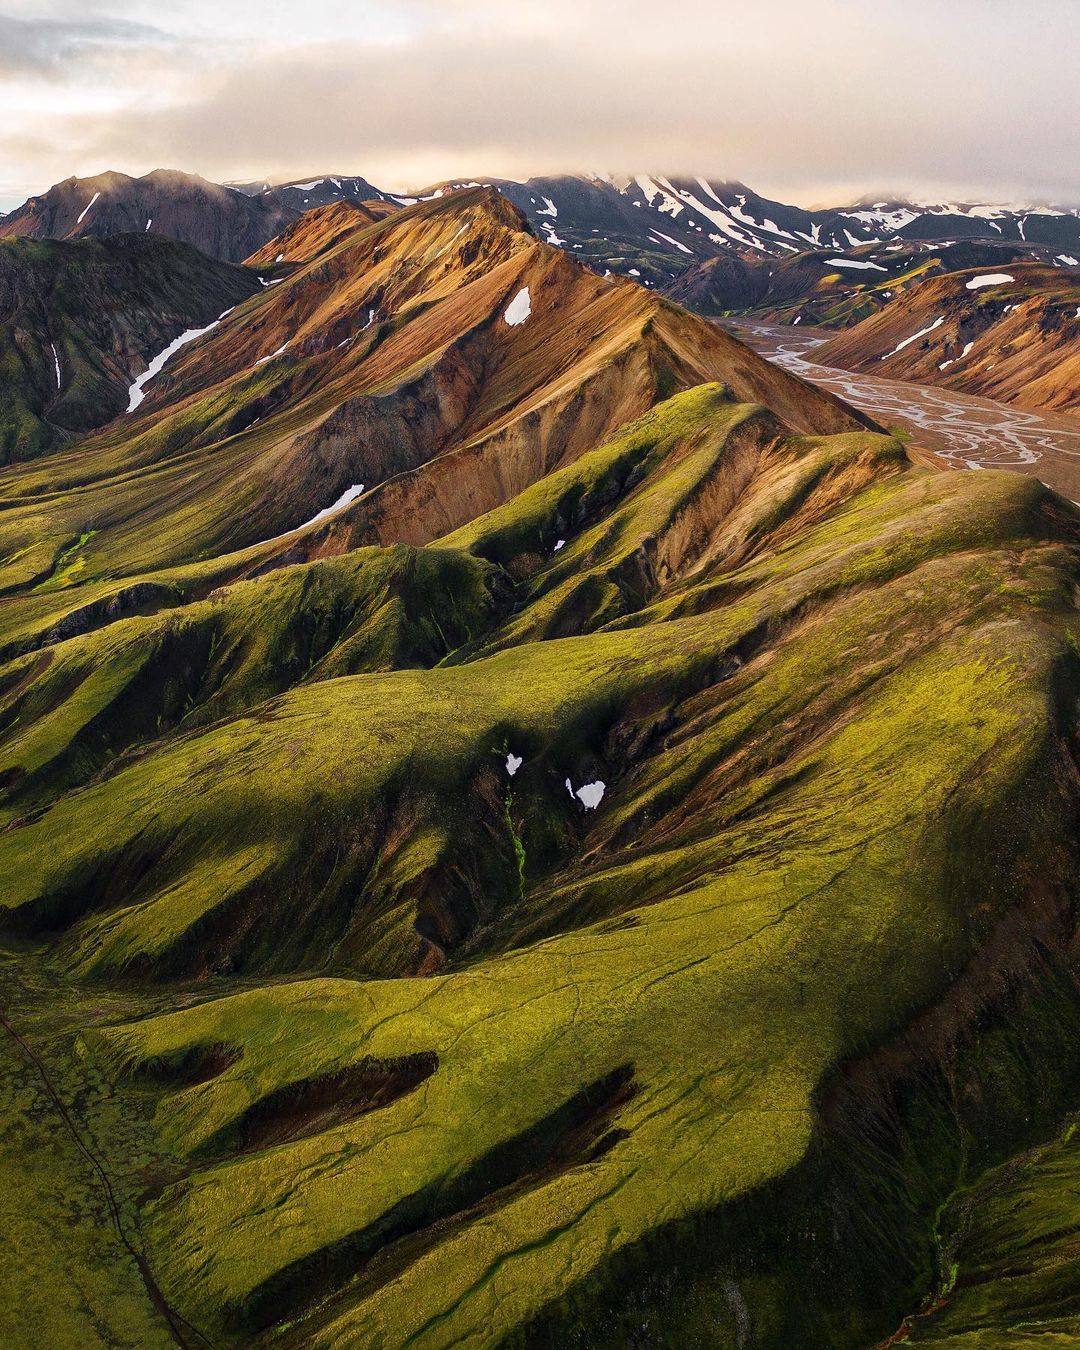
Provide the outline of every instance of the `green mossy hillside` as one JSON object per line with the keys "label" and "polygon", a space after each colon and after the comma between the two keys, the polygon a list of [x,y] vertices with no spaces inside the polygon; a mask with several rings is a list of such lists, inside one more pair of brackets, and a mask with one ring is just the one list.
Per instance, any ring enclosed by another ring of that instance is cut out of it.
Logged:
{"label": "green mossy hillside", "polygon": [[[1053,1184],[1071,1185],[1080,999],[1076,960],[1080,515],[1031,476],[929,472],[857,415],[651,291],[593,273],[536,239],[495,190],[476,188],[347,225],[269,284],[156,240],[0,247],[0,282],[14,274],[23,318],[0,344],[2,454],[25,457],[115,414],[128,378],[183,325],[238,307],[168,364],[135,414],[0,474],[0,983],[4,1013],[0,1093],[14,1118],[0,1151],[16,1294],[0,1305],[0,1340],[20,1341],[33,1317],[49,1342],[304,1347],[863,1347],[901,1336],[1012,1334],[1026,1317],[1062,1331],[1073,1316],[1068,1205]],[[141,275],[142,298],[100,280],[119,261]]]}
{"label": "green mossy hillside", "polygon": [[[864,1345],[887,1336],[939,1286],[940,1215],[965,1167],[992,1165],[1070,1103],[1068,993],[1052,1018],[1034,996],[1044,968],[1068,983],[1074,890],[1077,514],[1034,479],[926,472],[889,436],[795,436],[770,413],[710,385],[684,392],[426,548],[366,548],[277,567],[257,550],[139,577],[151,612],[123,618],[100,608],[84,633],[37,643],[0,669],[0,747],[11,828],[0,836],[7,940],[79,990],[123,988],[137,1015],[93,1019],[78,1041],[85,1064],[112,1084],[121,1120],[152,1120],[152,1176],[127,1164],[126,1132],[99,1142],[130,1196],[147,1257],[169,1305],[216,1345],[616,1344],[659,1318],[670,1344],[761,1345]],[[1026,996],[1041,1067],[984,1029]],[[958,1063],[982,1092],[984,1114],[948,1095]],[[886,1167],[927,1150],[941,1165]],[[603,783],[593,808],[578,792]]]}

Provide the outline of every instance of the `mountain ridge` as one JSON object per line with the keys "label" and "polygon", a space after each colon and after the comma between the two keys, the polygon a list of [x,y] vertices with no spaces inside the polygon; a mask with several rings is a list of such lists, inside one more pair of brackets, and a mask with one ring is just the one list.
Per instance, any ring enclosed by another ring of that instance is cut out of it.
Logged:
{"label": "mountain ridge", "polygon": [[[82,260],[134,253],[214,317],[194,328],[147,289],[146,321],[123,328],[127,408],[36,458],[0,466],[0,798],[1,1214],[13,1253],[0,1323],[11,1344],[216,1345],[224,1350],[489,1345],[578,1350],[670,1345],[725,1350],[930,1343],[995,1346],[1021,1318],[1044,1338],[1076,1338],[1080,1306],[1071,1185],[1080,1151],[1078,906],[1080,773],[1080,510],[1030,475],[949,472],[649,285],[585,264],[495,188],[479,185],[409,203],[335,198],[292,218],[238,269],[151,234],[0,244],[14,256],[74,259],[54,321],[63,334],[110,289]],[[908,288],[866,323],[948,286],[1002,305],[944,270]],[[835,280],[817,295],[822,307],[850,301]],[[1045,286],[1071,285],[1067,270],[1045,267]],[[909,240],[896,269],[926,255]]]}
{"label": "mountain ridge", "polygon": [[[158,227],[227,260],[238,261],[254,252],[309,207],[344,200],[379,200],[407,205],[432,194],[491,184],[522,208],[539,237],[579,253],[594,267],[639,274],[649,284],[665,287],[692,263],[723,255],[768,260],[819,247],[844,250],[890,238],[938,240],[967,237],[996,239],[1080,252],[1080,208],[1057,211],[944,203],[927,206],[879,200],[810,211],[760,196],[744,184],[689,176],[568,174],[527,179],[449,180],[413,194],[388,193],[355,176],[329,175],[284,183],[215,184],[173,171],[155,171],[137,180],[116,173],[85,180],[70,179],[0,218],[0,234],[29,233],[37,237],[110,230],[145,227],[157,200]],[[175,191],[202,201],[203,224],[170,202],[163,189],[170,181]],[[102,193],[96,215],[90,205],[95,191]]]}

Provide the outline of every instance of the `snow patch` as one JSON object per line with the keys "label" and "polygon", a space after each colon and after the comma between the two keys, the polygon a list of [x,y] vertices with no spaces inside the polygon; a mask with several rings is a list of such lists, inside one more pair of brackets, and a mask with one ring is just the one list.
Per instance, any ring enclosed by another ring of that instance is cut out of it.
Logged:
{"label": "snow patch", "polygon": [[599,780],[584,785],[575,791],[571,789],[574,796],[581,801],[586,810],[593,810],[598,807],[605,793],[606,785],[603,781]]}
{"label": "snow patch", "polygon": [[944,317],[939,317],[932,323],[925,328],[900,342],[894,350],[884,355],[881,359],[884,360],[900,352],[920,338],[925,336],[939,328],[944,324]]}
{"label": "snow patch", "polygon": [[680,242],[669,236],[655,229],[650,232],[655,236],[673,246],[681,251],[685,254],[692,255],[692,250]]}
{"label": "snow patch", "polygon": [[334,503],[320,511],[307,521],[285,533],[291,534],[315,524],[328,517],[335,514],[350,504],[364,492],[364,484],[359,484],[349,487]]}
{"label": "snow patch", "polygon": [[523,762],[523,757],[515,756],[512,752],[507,754],[506,761],[506,769],[509,776],[513,777],[519,769]]}
{"label": "snow patch", "polygon": [[155,377],[178,350],[213,330],[231,313],[234,307],[230,307],[215,320],[204,328],[187,330],[182,333],[150,362],[147,369],[129,388],[129,403],[126,412],[129,414],[135,411],[145,398],[145,386]]}
{"label": "snow patch", "polygon": [[874,270],[886,272],[887,268],[873,262],[851,259],[832,258],[825,260],[826,265],[831,266],[861,270]]}
{"label": "snow patch", "polygon": [[529,289],[527,285],[519,291],[510,303],[504,314],[504,320],[510,326],[518,326],[528,319],[531,313],[531,303]]}
{"label": "snow patch", "polygon": [[51,343],[51,348],[54,359],[55,371],[57,390],[59,392],[62,386],[61,370],[55,343]]}
{"label": "snow patch", "polygon": [[984,274],[973,278],[966,283],[966,289],[973,291],[986,287],[1015,282],[1015,278],[1008,274],[998,273]]}
{"label": "snow patch", "polygon": [[77,218],[77,224],[81,224],[87,214],[101,196],[101,192],[95,192],[90,201]]}

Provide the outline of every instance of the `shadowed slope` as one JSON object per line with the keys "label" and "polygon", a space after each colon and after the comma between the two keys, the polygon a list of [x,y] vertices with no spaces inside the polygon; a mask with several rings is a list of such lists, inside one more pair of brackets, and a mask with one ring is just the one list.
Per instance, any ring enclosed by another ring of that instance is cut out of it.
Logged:
{"label": "shadowed slope", "polygon": [[160,237],[127,235],[104,241],[86,240],[76,244],[11,240],[0,244],[0,461],[29,459],[111,420],[128,405],[128,386],[145,365],[144,353],[155,354],[184,329],[203,326],[259,288],[255,280],[240,269],[209,260],[188,247]]}

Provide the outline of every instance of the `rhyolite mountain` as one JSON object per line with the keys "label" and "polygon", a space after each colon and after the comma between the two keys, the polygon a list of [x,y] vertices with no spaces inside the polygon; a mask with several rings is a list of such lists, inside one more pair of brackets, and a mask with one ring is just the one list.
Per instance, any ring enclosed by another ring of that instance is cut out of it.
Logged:
{"label": "rhyolite mountain", "polygon": [[242,193],[190,174],[159,170],[138,178],[111,171],[91,178],[68,178],[0,219],[0,238],[73,239],[88,236],[102,238],[124,233],[156,232],[195,246],[208,255],[229,261],[241,261],[292,221],[299,212],[272,197]]}
{"label": "rhyolite mountain", "polygon": [[1078,1170],[1077,711],[1080,693],[1080,511],[1031,477],[937,472],[865,420],[653,290],[587,268],[536,236],[505,196],[476,187],[376,216],[330,202],[266,248],[274,274],[146,379],[142,403],[69,446],[0,471],[0,1045],[0,1205],[9,1257],[0,1332],[4,1344],[263,1347],[857,1347],[919,1340],[963,1349],[1076,1338],[1080,1313],[1073,1178]]}
{"label": "rhyolite mountain", "polygon": [[931,277],[975,267],[998,269],[1025,262],[1039,262],[1080,277],[1080,272],[1046,248],[988,240],[954,240],[939,244],[913,241],[867,244],[844,251],[807,251],[769,264],[722,255],[691,267],[666,288],[666,294],[700,313],[720,316],[747,311],[766,322],[846,327],[868,317]]}
{"label": "rhyolite mountain", "polygon": [[286,229],[245,260],[247,265],[271,270],[279,263],[306,262],[335,243],[343,241],[348,234],[353,233],[363,224],[382,219],[392,211],[400,209],[397,204],[372,199],[362,202],[343,199],[323,206],[310,208]]}
{"label": "rhyolite mountain", "polygon": [[975,267],[926,277],[922,283],[900,294],[870,317],[834,337],[816,352],[817,359],[846,369],[867,371],[925,384],[937,384],[1032,408],[1066,411],[1080,410],[1080,272],[1024,262]]}
{"label": "rhyolite mountain", "polygon": [[375,187],[364,178],[353,176],[324,176],[310,180],[273,184],[268,181],[256,183],[230,183],[225,186],[249,196],[266,199],[298,212],[340,201],[375,201],[396,202],[395,198]]}
{"label": "rhyolite mountain", "polygon": [[[1080,209],[962,205],[918,205],[901,201],[867,201],[844,207],[808,210],[768,199],[742,184],[692,176],[635,175],[581,175],[485,180],[521,209],[540,238],[576,254],[600,273],[611,269],[665,291],[689,270],[715,259],[740,260],[731,272],[765,278],[775,262],[809,250],[845,251],[896,239],[929,241],[985,239],[1017,243],[1049,261],[1056,253],[1080,258]],[[212,255],[236,262],[256,251],[305,210],[342,201],[379,201],[401,205],[482,184],[460,180],[434,185],[415,195],[391,194],[356,176],[324,176],[282,184],[264,182],[217,185],[187,174],[158,171],[137,179],[113,173],[90,179],[69,179],[0,220],[0,233],[62,238],[152,228],[194,244]]]}
{"label": "rhyolite mountain", "polygon": [[634,266],[644,281],[663,289],[694,265],[717,256],[737,257],[753,263],[787,258],[810,249],[843,251],[895,239],[940,240],[966,238],[1013,240],[1075,251],[1080,243],[1080,211],[962,206],[923,207],[904,202],[884,201],[811,211],[767,199],[740,183],[689,177],[637,176],[567,176],[531,179],[523,183],[494,179],[496,186],[515,202],[542,236],[578,253],[593,266],[625,271]]}

